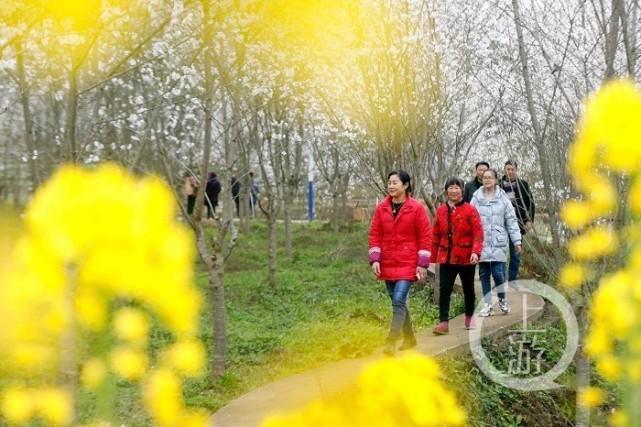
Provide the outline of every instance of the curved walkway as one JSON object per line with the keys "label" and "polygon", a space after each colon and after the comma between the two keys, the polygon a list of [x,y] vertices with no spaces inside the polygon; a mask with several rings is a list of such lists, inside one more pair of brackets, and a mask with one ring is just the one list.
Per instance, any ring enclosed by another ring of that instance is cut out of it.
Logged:
{"label": "curved walkway", "polygon": [[[384,356],[380,348],[374,355],[358,359],[348,359],[332,363],[317,369],[285,378],[263,386],[237,398],[214,414],[214,427],[259,427],[262,420],[271,413],[290,410],[302,407],[309,402],[323,397],[334,396],[349,389],[359,375],[363,367],[369,363]],[[540,297],[530,294],[525,298],[525,293],[508,289],[507,296],[512,310],[509,315],[496,314],[483,320],[482,336],[492,335],[508,329],[515,324],[522,323],[525,319],[532,320],[542,314],[544,302]],[[417,334],[417,345],[416,350],[424,354],[435,356],[448,352],[457,350],[464,351],[468,350],[469,336],[463,325],[463,314],[450,321],[450,334],[445,336],[433,336],[430,328]],[[477,282],[477,299],[481,293]],[[531,281],[516,281],[521,285]]]}

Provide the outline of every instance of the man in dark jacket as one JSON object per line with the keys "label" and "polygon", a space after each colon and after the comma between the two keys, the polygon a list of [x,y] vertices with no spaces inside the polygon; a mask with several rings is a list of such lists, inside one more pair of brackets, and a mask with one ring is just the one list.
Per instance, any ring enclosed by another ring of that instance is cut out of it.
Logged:
{"label": "man in dark jacket", "polygon": [[217,173],[211,172],[210,171],[206,185],[206,195],[205,204],[207,208],[207,218],[213,218],[218,204],[219,194],[221,191],[221,185],[217,177]]}
{"label": "man in dark jacket", "polygon": [[240,216],[240,192],[241,184],[239,180],[234,176],[233,177],[232,175],[230,185],[231,183],[231,190],[232,198],[235,204],[236,210],[236,214],[239,218]]}
{"label": "man in dark jacket", "polygon": [[[535,211],[535,204],[528,182],[517,177],[517,163],[513,160],[508,160],[505,164],[505,173],[500,182],[500,186],[507,194],[515,209],[522,238],[523,239],[527,231],[531,230],[534,219]],[[510,239],[509,245],[510,253],[510,257],[508,269],[508,283],[517,280],[520,266],[520,254],[516,253],[515,247]]]}
{"label": "man in dark jacket", "polygon": [[478,161],[475,166],[475,170],[476,176],[472,180],[467,182],[464,187],[464,191],[463,200],[468,203],[470,202],[475,191],[482,186],[482,181],[483,173],[489,169],[489,163],[485,161]]}

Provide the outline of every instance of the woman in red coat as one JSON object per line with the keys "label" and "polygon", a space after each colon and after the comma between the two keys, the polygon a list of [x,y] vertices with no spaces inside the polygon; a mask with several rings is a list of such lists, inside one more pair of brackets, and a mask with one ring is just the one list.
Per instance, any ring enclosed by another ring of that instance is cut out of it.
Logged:
{"label": "woman in red coat", "polygon": [[416,342],[407,305],[407,298],[412,282],[426,277],[430,254],[430,224],[425,208],[416,200],[411,197],[410,175],[402,169],[388,173],[388,196],[376,207],[372,220],[369,235],[369,261],[375,274],[380,280],[384,280],[392,303],[393,315],[389,334],[383,351],[390,356],[396,352],[396,344],[402,333],[404,339],[400,349],[404,350],[415,346]]}
{"label": "woman in red coat", "polygon": [[459,274],[463,286],[465,309],[465,328],[472,328],[473,315],[475,304],[474,277],[475,273],[475,266],[478,262],[483,246],[483,230],[480,216],[476,208],[463,200],[464,185],[462,180],[453,176],[446,181],[445,188],[448,201],[439,207],[436,212],[432,233],[432,262],[440,264],[439,280],[440,284],[439,311],[440,322],[433,330],[434,334],[441,335],[449,333],[449,313],[450,299],[455,279]]}

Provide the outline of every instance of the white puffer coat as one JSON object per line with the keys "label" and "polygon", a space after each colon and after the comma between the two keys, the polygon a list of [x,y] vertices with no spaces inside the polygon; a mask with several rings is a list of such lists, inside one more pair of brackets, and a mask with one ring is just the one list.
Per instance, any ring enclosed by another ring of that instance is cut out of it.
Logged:
{"label": "white puffer coat", "polygon": [[521,245],[521,236],[515,211],[508,197],[504,190],[497,186],[493,197],[489,199],[485,197],[484,188],[482,187],[475,191],[471,200],[471,204],[476,207],[480,215],[484,231],[484,239],[480,262],[506,262],[509,254],[509,239],[511,239],[514,245]]}

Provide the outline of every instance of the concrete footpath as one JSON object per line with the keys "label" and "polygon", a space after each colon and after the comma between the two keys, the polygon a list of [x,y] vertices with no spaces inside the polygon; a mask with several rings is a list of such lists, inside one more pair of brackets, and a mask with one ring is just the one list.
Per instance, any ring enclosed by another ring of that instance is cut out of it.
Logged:
{"label": "concrete footpath", "polygon": [[[367,364],[384,357],[380,348],[373,355],[363,358],[338,361],[304,373],[288,377],[263,386],[237,398],[214,414],[214,427],[259,427],[262,420],[270,414],[300,408],[309,402],[321,398],[346,393]],[[516,324],[522,323],[524,319],[533,320],[542,314],[544,302],[539,296],[527,294],[527,310],[524,310],[525,293],[508,288],[507,292],[511,313],[503,316],[495,303],[495,314],[483,320],[482,327],[482,336],[492,335],[509,329]],[[443,336],[434,336],[429,328],[418,333],[416,350],[427,355],[437,356],[451,351],[468,351],[469,335],[463,324],[463,314],[450,321],[450,334]],[[477,282],[477,304],[481,293]],[[523,285],[530,281],[518,281],[517,284]]]}

